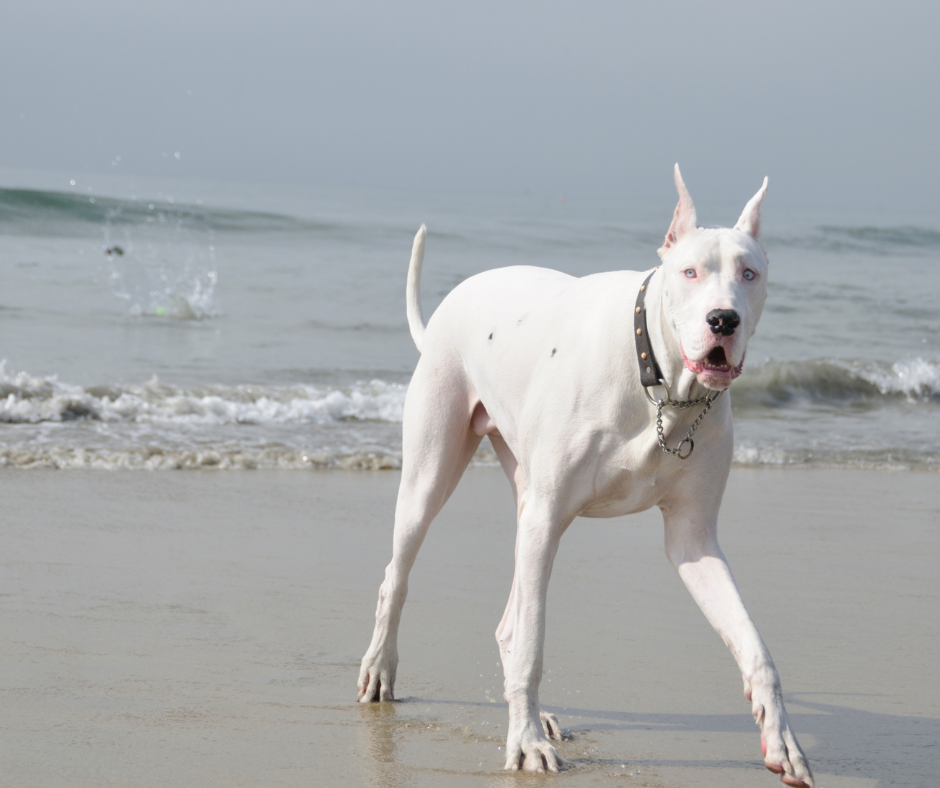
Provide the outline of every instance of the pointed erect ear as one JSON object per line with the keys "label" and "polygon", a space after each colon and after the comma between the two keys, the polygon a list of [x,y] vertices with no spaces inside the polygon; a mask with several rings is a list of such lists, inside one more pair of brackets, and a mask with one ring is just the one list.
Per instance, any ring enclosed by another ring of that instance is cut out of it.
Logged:
{"label": "pointed erect ear", "polygon": [[747,204],[744,209],[734,228],[735,229],[746,233],[757,239],[760,227],[760,208],[768,186],[768,180],[766,176],[761,188]]}
{"label": "pointed erect ear", "polygon": [[679,197],[679,201],[674,214],[673,220],[667,232],[663,246],[657,251],[661,259],[666,251],[673,246],[686,234],[696,228],[696,213],[694,205],[682,178],[678,164],[675,164],[675,181]]}

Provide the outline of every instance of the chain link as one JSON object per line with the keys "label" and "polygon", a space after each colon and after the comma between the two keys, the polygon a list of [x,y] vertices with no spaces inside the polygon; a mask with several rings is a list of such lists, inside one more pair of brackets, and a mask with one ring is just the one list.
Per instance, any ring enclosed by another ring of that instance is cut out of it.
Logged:
{"label": "chain link", "polygon": [[[683,460],[688,458],[694,449],[694,443],[691,437],[702,421],[714,402],[724,391],[720,390],[713,394],[708,394],[698,399],[686,401],[677,401],[669,398],[667,389],[667,398],[655,400],[657,412],[657,434],[659,444],[663,452],[671,454]],[[701,413],[691,426],[685,437],[675,448],[669,448],[665,440],[662,413],[663,407],[667,406],[679,409],[684,409],[698,405],[705,402],[705,406]],[[688,444],[688,450],[683,453],[684,444]]]}

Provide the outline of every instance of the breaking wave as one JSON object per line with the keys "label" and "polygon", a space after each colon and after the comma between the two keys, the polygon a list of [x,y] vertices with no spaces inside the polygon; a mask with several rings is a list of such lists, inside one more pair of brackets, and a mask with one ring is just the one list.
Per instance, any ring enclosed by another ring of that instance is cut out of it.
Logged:
{"label": "breaking wave", "polygon": [[[0,467],[30,468],[159,470],[182,469],[307,469],[383,470],[401,468],[401,427],[407,383],[378,379],[333,384],[307,382],[284,385],[234,385],[174,386],[155,377],[141,384],[85,386],[8,370],[0,361]],[[802,467],[816,466],[940,470],[940,451],[931,439],[940,425],[940,362],[917,358],[892,364],[830,360],[798,362],[766,362],[747,371],[732,387],[737,433],[734,463],[739,466]],[[491,448],[485,440],[473,460],[476,465],[497,464]],[[793,427],[781,432],[778,426],[782,417]]]}
{"label": "breaking wave", "polygon": [[344,389],[303,384],[288,386],[214,385],[185,389],[164,383],[155,377],[145,384],[120,386],[114,385],[84,387],[59,381],[56,377],[32,377],[26,373],[8,374],[4,362],[0,362],[0,423],[25,424],[81,420],[159,424],[222,425],[233,424],[294,424],[361,421],[401,422],[406,385],[378,380],[356,383]]}
{"label": "breaking wave", "polygon": [[782,408],[803,405],[844,405],[877,407],[893,403],[940,404],[940,363],[918,357],[891,364],[833,359],[785,362],[770,360],[747,369],[731,389],[736,412],[756,408]]}

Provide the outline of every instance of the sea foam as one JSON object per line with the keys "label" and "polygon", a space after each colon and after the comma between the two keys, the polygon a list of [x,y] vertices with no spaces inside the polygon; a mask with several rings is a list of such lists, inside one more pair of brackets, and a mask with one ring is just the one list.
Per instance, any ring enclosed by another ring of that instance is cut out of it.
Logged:
{"label": "sea foam", "polygon": [[199,424],[203,425],[317,423],[359,421],[401,422],[406,386],[377,379],[344,387],[326,387],[302,384],[283,386],[246,385],[230,386],[214,385],[185,389],[162,382],[156,377],[141,385],[84,387],[59,381],[56,376],[34,377],[24,372],[8,374],[5,360],[0,365],[0,422],[27,424],[70,421],[80,419],[105,422],[128,422],[158,424]]}

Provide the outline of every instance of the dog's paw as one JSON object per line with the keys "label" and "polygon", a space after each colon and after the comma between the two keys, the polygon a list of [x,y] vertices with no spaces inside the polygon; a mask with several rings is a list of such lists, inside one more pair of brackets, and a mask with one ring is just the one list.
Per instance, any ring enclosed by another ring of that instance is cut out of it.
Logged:
{"label": "dog's paw", "polygon": [[782,703],[774,693],[768,703],[761,703],[759,698],[755,697],[753,704],[753,713],[757,722],[761,728],[761,746],[765,767],[775,774],[779,774],[783,783],[794,788],[815,788],[814,778],[806,758],[790,726],[788,716]]}
{"label": "dog's paw", "polygon": [[761,749],[764,756],[764,764],[767,769],[775,774],[779,774],[783,783],[794,788],[815,788],[814,778],[804,755],[791,731],[787,729],[783,736],[777,738],[774,746],[770,746],[762,734]]}
{"label": "dog's paw", "polygon": [[562,739],[561,728],[557,717],[553,714],[540,709],[540,719],[543,730],[548,739],[557,741]]}
{"label": "dog's paw", "polygon": [[512,725],[507,743],[507,758],[505,769],[511,771],[523,771],[535,773],[557,773],[563,765],[563,761],[546,736],[542,721],[528,720],[517,732]]}
{"label": "dog's paw", "polygon": [[358,698],[359,703],[367,703],[373,701],[390,701],[394,699],[393,693],[397,667],[397,656],[391,656],[367,653],[363,659],[357,684]]}

